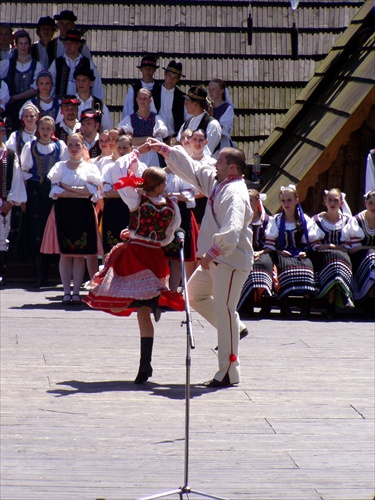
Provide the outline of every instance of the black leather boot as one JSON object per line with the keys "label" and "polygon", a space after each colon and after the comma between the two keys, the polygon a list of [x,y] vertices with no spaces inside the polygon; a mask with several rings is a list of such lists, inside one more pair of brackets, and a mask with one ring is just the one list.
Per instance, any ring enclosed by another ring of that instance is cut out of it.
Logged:
{"label": "black leather boot", "polygon": [[134,381],[135,384],[142,384],[146,382],[152,375],[153,370],[151,364],[152,353],[153,345],[153,337],[141,337],[140,342],[141,353],[140,354],[140,364],[138,373]]}
{"label": "black leather boot", "polygon": [[42,258],[41,254],[37,254],[34,258],[34,288],[41,288],[42,284]]}

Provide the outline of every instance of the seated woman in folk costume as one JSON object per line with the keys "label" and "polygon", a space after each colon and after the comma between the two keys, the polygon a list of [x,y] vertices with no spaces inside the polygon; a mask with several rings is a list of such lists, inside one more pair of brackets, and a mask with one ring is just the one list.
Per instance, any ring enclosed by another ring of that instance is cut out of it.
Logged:
{"label": "seated woman in folk costume", "polygon": [[342,237],[343,242],[350,247],[349,254],[351,259],[353,270],[353,279],[352,283],[354,298],[356,303],[365,309],[366,313],[373,318],[375,317],[374,307],[375,289],[375,190],[370,190],[364,195],[365,205],[365,209],[351,218],[343,230]]}
{"label": "seated woman in folk costume", "polygon": [[339,188],[334,188],[325,191],[324,202],[326,210],[315,215],[313,217],[319,227],[324,233],[324,238],[308,253],[313,263],[316,279],[319,287],[318,300],[323,299],[328,302],[327,319],[333,319],[337,307],[350,309],[354,307],[351,287],[352,277],[352,267],[347,246],[343,245],[342,238],[342,233],[351,216],[351,212],[345,200],[345,195]]}
{"label": "seated woman in folk costume", "polygon": [[319,290],[315,277],[313,265],[308,256],[308,251],[324,237],[324,233],[319,228],[313,219],[304,214],[298,198],[298,193],[294,184],[280,188],[279,198],[282,209],[281,213],[271,216],[266,231],[265,247],[272,249],[271,256],[277,269],[278,279],[278,297],[281,303],[281,314],[286,317],[291,317],[292,313],[290,309],[289,296],[304,296],[300,317],[308,317],[310,306],[310,299],[316,296]]}
{"label": "seated woman in folk costume", "polygon": [[260,193],[254,189],[248,189],[250,204],[253,211],[253,217],[250,226],[253,233],[253,238],[254,260],[253,267],[243,287],[237,309],[240,314],[248,315],[252,315],[254,311],[254,306],[261,306],[260,316],[267,317],[271,309],[271,302],[266,299],[273,295],[273,262],[270,254],[271,250],[265,247],[265,232],[269,221],[269,217],[266,213],[262,203],[268,196],[264,193]]}

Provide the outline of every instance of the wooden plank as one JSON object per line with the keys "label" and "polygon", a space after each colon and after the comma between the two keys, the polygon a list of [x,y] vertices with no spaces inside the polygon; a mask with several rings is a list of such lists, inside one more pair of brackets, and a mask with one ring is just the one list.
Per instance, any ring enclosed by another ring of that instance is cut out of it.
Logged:
{"label": "wooden plank", "polygon": [[[138,362],[138,332],[135,318],[121,319],[90,310],[66,311],[60,309],[61,288],[52,287],[40,293],[17,288],[2,291],[1,360],[2,364],[1,407],[2,464],[1,489],[3,498],[34,500],[100,498],[111,500],[137,498],[180,487],[183,481],[185,332],[180,325],[184,313],[164,313],[158,326],[154,352],[154,376],[143,388],[136,388],[132,382]],[[324,321],[305,321],[292,328],[274,311],[272,319],[258,321],[249,338],[241,342],[242,382],[239,387],[218,391],[203,390],[198,384],[211,377],[217,363],[211,348],[216,338],[213,329],[194,313],[193,329],[197,346],[192,353],[189,480],[192,488],[236,500],[292,500],[330,498],[370,498],[373,493],[374,444],[373,440],[374,408],[373,380],[374,370],[372,325],[361,320],[336,322],[335,327]]]}

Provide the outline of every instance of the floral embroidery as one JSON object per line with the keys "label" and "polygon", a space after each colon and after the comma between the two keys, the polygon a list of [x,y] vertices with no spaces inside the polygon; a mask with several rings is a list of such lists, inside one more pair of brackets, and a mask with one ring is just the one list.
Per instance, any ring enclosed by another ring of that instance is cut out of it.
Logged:
{"label": "floral embroidery", "polygon": [[166,246],[162,247],[163,250],[166,255],[177,255],[179,254],[180,246],[179,242],[175,239],[173,239],[171,243]]}
{"label": "floral embroidery", "polygon": [[86,247],[87,243],[87,233],[83,231],[81,238],[73,242],[68,238],[64,236],[63,239],[63,247],[72,250],[80,249],[84,249]]}
{"label": "floral embroidery", "polygon": [[142,196],[140,205],[138,210],[130,213],[130,220],[129,229],[134,231],[140,237],[148,238],[153,241],[161,241],[166,239],[166,231],[174,216],[174,211],[172,203],[168,198],[164,204],[159,205],[153,204],[147,196]]}
{"label": "floral embroidery", "polygon": [[114,236],[111,230],[108,230],[106,234],[107,243],[110,247],[114,247],[116,245],[120,242],[120,240]]}

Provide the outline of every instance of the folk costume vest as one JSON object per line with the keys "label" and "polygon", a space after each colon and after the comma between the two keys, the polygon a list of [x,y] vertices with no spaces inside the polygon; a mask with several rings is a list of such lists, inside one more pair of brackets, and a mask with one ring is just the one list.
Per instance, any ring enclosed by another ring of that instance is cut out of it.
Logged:
{"label": "folk costume vest", "polygon": [[165,203],[159,205],[155,204],[146,196],[142,195],[141,198],[138,210],[130,212],[130,218],[129,229],[134,231],[135,235],[156,242],[162,241],[166,239],[166,231],[173,219],[174,215],[174,211],[173,204],[170,199],[166,199]]}
{"label": "folk costume vest", "polygon": [[8,73],[5,79],[4,79],[8,86],[10,96],[16,95],[30,89],[32,84],[34,80],[34,74],[36,69],[37,61],[34,59],[32,59],[31,64],[28,70],[24,72],[21,72],[17,70],[16,66],[18,54],[18,50],[15,50],[12,56],[9,60],[9,68]]}
{"label": "folk costume vest", "polygon": [[33,140],[31,144],[30,148],[32,155],[33,161],[33,165],[30,170],[32,177],[30,180],[38,181],[38,182],[42,183],[53,166],[53,165],[59,161],[60,157],[60,145],[59,141],[56,141],[54,150],[50,153],[45,155],[40,154],[37,148],[38,141]]}
{"label": "folk costume vest", "polygon": [[5,148],[0,157],[0,198],[4,201],[6,200],[8,195],[10,191],[13,178],[13,170],[15,155],[14,151]]}
{"label": "folk costume vest", "polygon": [[133,130],[133,137],[137,137],[153,136],[153,131],[155,124],[155,120],[156,114],[151,112],[147,118],[140,118],[136,113],[130,114],[131,123]]}
{"label": "folk costume vest", "polygon": [[97,140],[94,144],[89,150],[89,154],[92,159],[96,158],[101,155],[102,152],[99,144],[99,140]]}
{"label": "folk costume vest", "polygon": [[342,230],[349,220],[349,217],[343,214],[342,215],[342,229],[339,229],[331,231],[327,230],[327,228],[323,226],[323,225],[318,215],[314,215],[313,218],[317,224],[320,229],[324,232],[325,236],[321,243],[325,244],[330,243],[337,245],[339,245],[343,242],[341,240]]}
{"label": "folk costume vest", "polygon": [[374,246],[375,244],[375,232],[374,234],[370,234],[367,229],[366,226],[365,214],[362,212],[354,216],[363,231],[365,236],[364,237],[361,241],[362,246]]}
{"label": "folk costume vest", "polygon": [[[62,56],[57,58],[55,62],[56,66],[56,86],[55,95],[58,99],[62,99],[66,94],[68,85],[70,69],[66,63],[65,58],[66,57]],[[84,56],[81,55],[80,60],[77,65],[75,69],[82,68],[89,70],[90,68],[90,60]]]}
{"label": "folk costume vest", "polygon": [[213,109],[213,118],[220,122],[221,117],[222,117],[230,105],[228,103],[224,102],[216,108]]}
{"label": "folk costume vest", "polygon": [[[216,119],[210,116],[209,116],[207,112],[206,111],[201,121],[198,126],[195,130],[201,129],[205,131],[206,132],[208,126],[210,122],[211,122]],[[190,123],[193,118],[191,118],[184,123],[182,131],[183,131],[189,128]],[[220,141],[212,153],[212,154],[216,152],[219,148],[220,146]]]}
{"label": "folk costume vest", "polygon": [[[172,113],[174,122],[174,126],[175,136],[177,134],[184,122],[184,113],[185,105],[184,107],[185,99],[184,100],[185,94],[177,87],[175,87],[173,100],[172,107]],[[156,101],[153,93],[153,97],[158,114],[161,106],[161,96],[162,86],[158,85],[155,91],[155,95],[158,94],[157,101],[159,102],[159,106],[156,106]]]}

